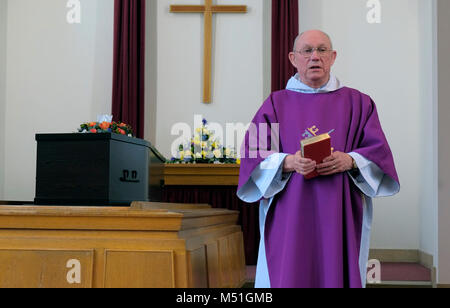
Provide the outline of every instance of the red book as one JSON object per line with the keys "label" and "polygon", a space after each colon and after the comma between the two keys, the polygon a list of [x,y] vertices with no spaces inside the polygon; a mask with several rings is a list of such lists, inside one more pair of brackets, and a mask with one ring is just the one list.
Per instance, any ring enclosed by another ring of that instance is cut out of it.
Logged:
{"label": "red book", "polygon": [[[331,137],[327,134],[323,134],[318,136],[306,139],[301,141],[301,149],[303,158],[308,158],[314,161],[318,164],[323,163],[324,159],[332,155],[331,142]],[[305,179],[309,180],[319,176],[318,172],[316,170],[311,173],[305,176]]]}

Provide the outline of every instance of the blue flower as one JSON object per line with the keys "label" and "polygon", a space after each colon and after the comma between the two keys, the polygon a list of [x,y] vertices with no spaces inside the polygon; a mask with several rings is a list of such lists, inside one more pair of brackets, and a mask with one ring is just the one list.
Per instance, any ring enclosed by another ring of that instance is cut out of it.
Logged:
{"label": "blue flower", "polygon": [[206,119],[202,119],[204,120],[202,122],[205,127],[208,123]]}

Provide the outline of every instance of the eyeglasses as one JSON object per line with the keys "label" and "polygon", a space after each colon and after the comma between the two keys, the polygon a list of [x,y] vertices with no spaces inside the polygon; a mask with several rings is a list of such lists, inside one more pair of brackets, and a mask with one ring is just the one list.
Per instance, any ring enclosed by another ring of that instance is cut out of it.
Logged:
{"label": "eyeglasses", "polygon": [[332,50],[325,47],[319,47],[317,48],[309,48],[303,49],[299,51],[294,50],[294,52],[296,52],[300,54],[306,58],[311,58],[315,50],[321,58],[332,52]]}

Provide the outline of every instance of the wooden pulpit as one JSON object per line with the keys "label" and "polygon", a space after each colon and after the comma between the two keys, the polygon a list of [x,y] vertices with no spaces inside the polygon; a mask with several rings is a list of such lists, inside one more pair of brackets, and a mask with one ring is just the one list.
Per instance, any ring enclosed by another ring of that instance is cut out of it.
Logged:
{"label": "wooden pulpit", "polygon": [[240,212],[239,220],[238,224],[242,227],[244,237],[246,265],[256,265],[258,255],[260,238],[259,223],[259,202],[252,204],[248,204],[244,202],[237,197],[237,190],[239,179],[240,165],[236,164],[165,164],[163,173],[164,183],[161,201],[165,202],[180,203],[205,203],[209,204],[214,208],[224,208]]}
{"label": "wooden pulpit", "polygon": [[0,205],[0,288],[12,287],[49,288],[206,288],[241,287],[245,282],[245,262],[242,230],[237,224],[239,212],[222,209],[213,209],[207,205],[171,204],[136,202],[130,207],[56,207],[21,205]]}

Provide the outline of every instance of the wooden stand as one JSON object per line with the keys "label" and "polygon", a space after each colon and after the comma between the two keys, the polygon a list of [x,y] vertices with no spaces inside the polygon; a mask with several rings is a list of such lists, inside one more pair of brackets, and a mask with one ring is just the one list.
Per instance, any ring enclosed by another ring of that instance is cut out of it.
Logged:
{"label": "wooden stand", "polygon": [[164,170],[164,184],[168,186],[237,186],[239,182],[239,177],[240,165],[234,164],[223,164],[225,165],[217,164],[166,164]]}
{"label": "wooden stand", "polygon": [[162,202],[187,203],[205,203],[209,204],[214,208],[226,208],[230,210],[240,211],[239,224],[242,228],[244,237],[246,265],[257,265],[257,260],[260,240],[259,219],[259,202],[252,204],[248,204],[240,200],[237,196],[237,189],[239,181],[240,164],[165,164],[163,173],[164,183],[162,194]]}
{"label": "wooden stand", "polygon": [[6,205],[0,206],[0,287],[58,287],[75,287],[118,288],[127,287],[164,288],[209,287],[213,288],[232,287],[241,287],[245,282],[245,264],[242,231],[236,224],[239,212],[220,209],[212,209],[206,205],[187,205],[155,203],[134,203],[131,208],[61,207],[14,206]]}

